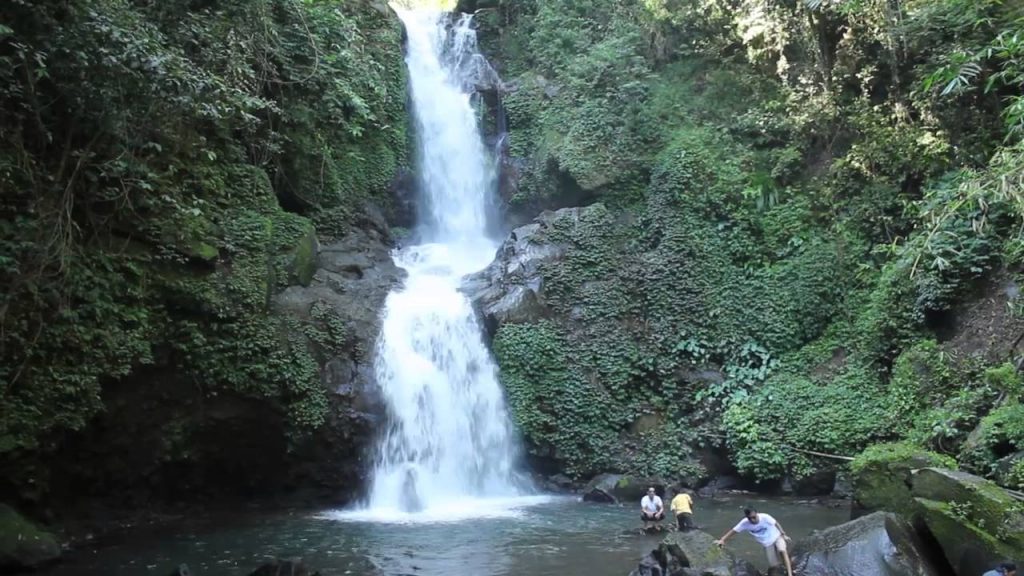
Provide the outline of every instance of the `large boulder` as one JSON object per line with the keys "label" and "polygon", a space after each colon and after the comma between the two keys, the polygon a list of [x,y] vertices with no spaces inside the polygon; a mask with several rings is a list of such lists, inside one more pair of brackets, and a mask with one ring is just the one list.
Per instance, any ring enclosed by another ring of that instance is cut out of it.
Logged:
{"label": "large boulder", "polygon": [[[654,487],[658,496],[665,500],[668,498],[667,489],[670,483],[663,479],[655,477],[643,477],[628,475],[621,475],[612,490],[613,495],[621,502],[634,502],[639,506],[640,500],[646,495],[648,487]],[[664,501],[664,505],[667,510],[669,501]]]}
{"label": "large boulder", "polygon": [[639,561],[637,568],[630,572],[630,576],[666,576],[663,558],[658,550],[654,550],[646,555]]}
{"label": "large boulder", "polygon": [[926,467],[916,472],[912,479],[912,493],[916,510],[916,521],[920,530],[927,533],[941,548],[948,562],[959,575],[979,574],[1001,561],[1024,557],[1024,514],[1021,504],[996,485],[982,478],[958,471]]}
{"label": "large boulder", "polygon": [[779,487],[779,491],[783,494],[806,497],[816,497],[827,496],[831,494],[835,486],[837,475],[835,470],[826,469],[816,471],[809,475],[797,478],[788,476],[783,478]]}
{"label": "large boulder", "polygon": [[580,220],[593,207],[584,207],[542,212],[532,223],[515,229],[498,250],[495,260],[481,272],[468,276],[464,283],[464,289],[484,319],[484,325],[492,335],[501,324],[512,322],[530,322],[547,317],[550,313],[545,299],[542,266],[548,263],[556,262],[564,255],[566,247],[552,239],[550,232],[556,227],[569,225]]}
{"label": "large boulder", "polygon": [[677,574],[683,569],[689,569],[691,573],[696,573],[701,575],[728,576],[732,574],[735,560],[730,552],[717,546],[714,538],[708,533],[696,530],[681,532],[675,532],[668,535],[659,546],[661,557],[665,559],[668,574]]}
{"label": "large boulder", "polygon": [[662,541],[657,549],[653,550],[642,558],[630,576],[759,576],[759,572],[748,562],[736,559],[730,551],[717,547],[714,538],[705,532],[693,530],[686,532],[673,532]]}
{"label": "large boulder", "polygon": [[[669,483],[659,478],[646,478],[623,474],[604,473],[594,477],[585,487],[583,491],[583,501],[612,503],[623,502],[634,502],[638,505],[649,487],[654,486],[657,493],[664,501],[668,496]],[[668,506],[668,501],[664,502],[666,509]]]}
{"label": "large boulder", "polygon": [[617,503],[617,499],[614,494],[615,487],[622,475],[606,473],[596,476],[584,487],[583,494],[583,500],[588,502],[607,503]]}
{"label": "large boulder", "polygon": [[33,569],[57,559],[61,553],[61,548],[54,536],[42,530],[23,517],[10,507],[6,505],[0,504],[0,569],[20,570]]}
{"label": "large boulder", "polygon": [[911,477],[913,470],[934,466],[950,466],[954,465],[951,459],[907,444],[881,444],[869,448],[859,455],[851,465],[851,478],[854,500],[853,506],[854,516],[881,510],[899,513],[907,517],[913,516],[914,508],[910,487]]}
{"label": "large boulder", "polygon": [[807,576],[940,576],[944,572],[930,560],[927,548],[908,522],[891,513],[876,512],[844,524],[815,533],[795,543],[792,553],[795,573]]}

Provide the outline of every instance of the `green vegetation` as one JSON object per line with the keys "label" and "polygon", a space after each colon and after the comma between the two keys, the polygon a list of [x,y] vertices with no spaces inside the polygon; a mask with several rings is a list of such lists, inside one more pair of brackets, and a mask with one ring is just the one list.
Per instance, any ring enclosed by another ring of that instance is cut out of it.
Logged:
{"label": "green vegetation", "polygon": [[[552,231],[548,240],[567,247],[563,258],[544,269],[544,296],[555,315],[541,324],[500,326],[495,348],[517,419],[537,453],[556,457],[578,476],[610,469],[637,473],[684,474],[690,446],[726,446],[741,472],[763,479],[799,477],[836,464],[798,450],[853,456],[876,442],[902,441],[958,458],[964,466],[996,478],[998,460],[1021,448],[1012,424],[1021,388],[1010,355],[996,358],[958,344],[939,331],[984,286],[1017,278],[1022,256],[1022,94],[1024,13],[1013,3],[954,0],[745,2],[709,0],[556,0],[545,2],[499,0],[462,3],[480,10],[485,42],[515,88],[505,99],[513,155],[526,160],[512,203],[528,212],[596,199],[586,218]],[[634,447],[656,436],[674,456],[653,458]],[[995,335],[1010,350],[1017,333]],[[1019,316],[1015,299],[1000,316]],[[980,422],[984,431],[973,443],[967,438]]]}
{"label": "green vegetation", "polygon": [[[542,266],[543,298],[551,313],[541,321],[499,326],[493,343],[515,417],[535,452],[558,461],[577,478],[605,470],[690,478],[704,476],[699,448],[725,448],[740,472],[762,480],[807,476],[836,464],[815,454],[859,455],[853,474],[919,452],[930,462],[959,465],[1013,487],[1024,485],[1024,435],[1019,366],[1020,272],[1024,267],[1024,14],[1018,3],[989,0],[465,0],[511,89],[502,97],[519,178],[508,202],[518,214],[585,203],[578,219],[557,218],[538,240],[564,246],[564,256]],[[227,396],[256,401],[282,417],[284,438],[299,439],[322,426],[329,408],[318,374],[320,356],[352,335],[330,307],[312,306],[310,322],[273,315],[268,304],[280,289],[312,282],[317,242],[350,234],[369,203],[388,210],[386,189],[407,155],[405,92],[398,23],[380,0],[10,1],[0,7],[0,335],[0,470],[15,489],[42,494],[46,476],[25,463],[86,426],[113,401],[104,392],[156,372],[192,387],[201,400]],[[185,418],[169,421],[158,461],[188,458],[191,428]],[[985,321],[1001,327],[972,340],[970,303],[988,299],[1001,304]]]}
{"label": "green vegetation", "polygon": [[[327,405],[316,362],[298,326],[268,312],[269,297],[287,284],[309,284],[314,270],[316,237],[345,235],[367,202],[386,204],[385,190],[406,154],[405,83],[400,51],[400,28],[384,6],[368,1],[338,3],[307,0],[219,0],[215,2],[132,2],[128,0],[74,0],[64,3],[7,1],[0,10],[0,243],[0,333],[0,459],[48,448],[67,431],[81,430],[105,404],[105,385],[131,379],[142,367],[153,366],[193,384],[201,396],[234,395],[262,400],[284,412],[288,436],[305,435],[323,423]],[[11,482],[35,482],[29,470],[19,470]]]}

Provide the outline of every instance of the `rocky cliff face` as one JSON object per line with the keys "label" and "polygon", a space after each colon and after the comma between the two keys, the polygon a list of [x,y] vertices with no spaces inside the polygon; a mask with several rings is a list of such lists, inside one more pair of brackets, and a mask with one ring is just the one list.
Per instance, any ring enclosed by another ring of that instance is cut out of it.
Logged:
{"label": "rocky cliff face", "polygon": [[404,273],[392,262],[385,228],[372,228],[353,232],[344,239],[321,246],[317,258],[317,269],[309,286],[291,286],[275,298],[274,307],[279,312],[297,318],[305,325],[314,327],[331,338],[319,341],[306,332],[306,343],[313,348],[320,368],[320,378],[330,404],[328,420],[314,435],[302,444],[295,455],[297,485],[315,488],[324,494],[340,500],[351,498],[365,483],[368,459],[372,457],[371,443],[385,416],[384,405],[376,383],[373,364],[375,347],[380,329],[380,313],[388,293],[400,283]]}
{"label": "rocky cliff face", "polygon": [[[661,255],[638,250],[623,241],[636,231],[635,224],[612,213],[602,203],[584,207],[542,212],[532,223],[514,230],[498,251],[496,260],[485,270],[467,279],[466,286],[491,336],[515,417],[529,442],[536,466],[585,476],[606,469],[652,474],[663,473],[652,465],[665,439],[674,438],[669,468],[692,479],[703,477],[703,467],[685,443],[679,443],[676,407],[666,406],[664,398],[628,392],[654,374],[633,364],[654,356],[667,339],[654,337],[648,324],[655,322],[671,325],[686,318],[650,318],[644,306],[666,287],[663,281],[648,281],[646,266],[665,265]],[[662,366],[658,376],[673,380],[680,388],[696,386],[717,367],[687,362],[681,358],[673,365]]]}
{"label": "rocky cliff face", "polygon": [[543,266],[556,264],[565,253],[567,246],[551,239],[548,234],[555,221],[578,220],[584,208],[567,208],[556,212],[548,211],[542,213],[531,223],[517,228],[510,233],[497,252],[495,260],[484,270],[466,278],[464,288],[481,314],[488,333],[492,338],[499,326],[506,323],[530,323],[553,315],[545,300],[544,289]]}
{"label": "rocky cliff face", "polygon": [[376,337],[376,314],[399,275],[389,260],[390,226],[408,224],[410,196],[388,192],[401,189],[408,149],[401,25],[385,3],[372,0],[336,4],[230,0],[216,3],[67,4],[17,3],[4,11],[3,44],[23,46],[27,56],[0,68],[0,131],[11,136],[0,143],[0,165],[24,168],[0,171],[0,213],[15,224],[0,231],[0,332],[0,494],[26,514],[43,517],[74,516],[85,506],[151,509],[166,503],[245,500],[307,490],[339,500],[352,496],[360,484],[362,458],[382,409],[373,394],[370,358]]}
{"label": "rocky cliff face", "polygon": [[172,364],[173,356],[105,387],[106,408],[83,431],[68,438],[45,456],[27,454],[20,464],[36,471],[39,492],[23,491],[22,505],[44,519],[91,513],[94,504],[121,510],[151,508],[157,503],[192,502],[213,499],[226,503],[284,496],[342,503],[356,497],[364,484],[376,431],[384,418],[384,407],[375,383],[373,353],[379,329],[379,313],[389,292],[401,281],[402,273],[391,261],[387,226],[380,223],[312,248],[308,284],[291,285],[272,297],[269,321],[275,323],[280,346],[294,357],[309,357],[316,382],[305,394],[323,398],[323,419],[312,431],[290,434],[292,414],[287,404],[222,390],[211,393]]}

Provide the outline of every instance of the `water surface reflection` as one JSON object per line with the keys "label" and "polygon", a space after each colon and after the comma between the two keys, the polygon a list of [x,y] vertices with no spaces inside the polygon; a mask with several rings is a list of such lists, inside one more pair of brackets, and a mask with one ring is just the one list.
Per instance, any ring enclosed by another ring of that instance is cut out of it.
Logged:
{"label": "water surface reflection", "polygon": [[[101,549],[72,554],[66,563],[49,571],[50,576],[83,576],[89,574],[117,574],[127,576],[164,575],[179,563],[187,563],[195,576],[245,576],[269,557],[300,557],[325,576],[366,573],[369,561],[389,575],[449,576],[626,576],[641,555],[658,544],[658,538],[627,533],[640,527],[634,506],[589,505],[568,497],[550,497],[521,502],[505,501],[491,505],[508,507],[478,518],[446,519],[408,518],[393,523],[341,511],[326,511],[195,519],[171,526],[136,531]],[[848,511],[786,500],[733,498],[696,501],[696,522],[717,537],[739,520],[743,506],[751,505],[778,518],[796,540],[815,530],[841,523],[848,518]],[[734,538],[729,547],[763,568],[763,552],[750,538]]]}

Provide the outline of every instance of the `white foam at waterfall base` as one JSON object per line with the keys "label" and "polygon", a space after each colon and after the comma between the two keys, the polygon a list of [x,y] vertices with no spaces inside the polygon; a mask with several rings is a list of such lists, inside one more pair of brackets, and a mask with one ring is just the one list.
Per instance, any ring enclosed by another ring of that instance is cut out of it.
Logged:
{"label": "white foam at waterfall base", "polygon": [[467,497],[457,500],[439,503],[432,507],[412,514],[399,508],[380,507],[349,510],[340,510],[321,512],[315,516],[320,519],[350,522],[363,522],[405,524],[428,524],[454,522],[477,519],[512,519],[524,517],[530,507],[547,504],[561,500],[579,500],[573,497],[542,495],[500,498],[483,498]]}
{"label": "white foam at waterfall base", "polygon": [[375,362],[375,374],[388,408],[390,423],[378,446],[369,500],[361,509],[326,514],[335,519],[406,522],[458,520],[473,517],[512,517],[523,507],[547,501],[544,497],[533,497],[529,481],[518,468],[519,446],[498,379],[496,368],[469,300],[459,289],[463,276],[483,268],[493,259],[498,244],[487,235],[487,204],[495,188],[494,161],[482,140],[469,92],[473,77],[479,76],[480,58],[468,15],[454,21],[442,14],[397,10],[407,29],[407,61],[418,145],[418,174],[423,207],[419,233],[425,242],[394,253],[395,262],[408,273],[403,286],[386,298]]}

